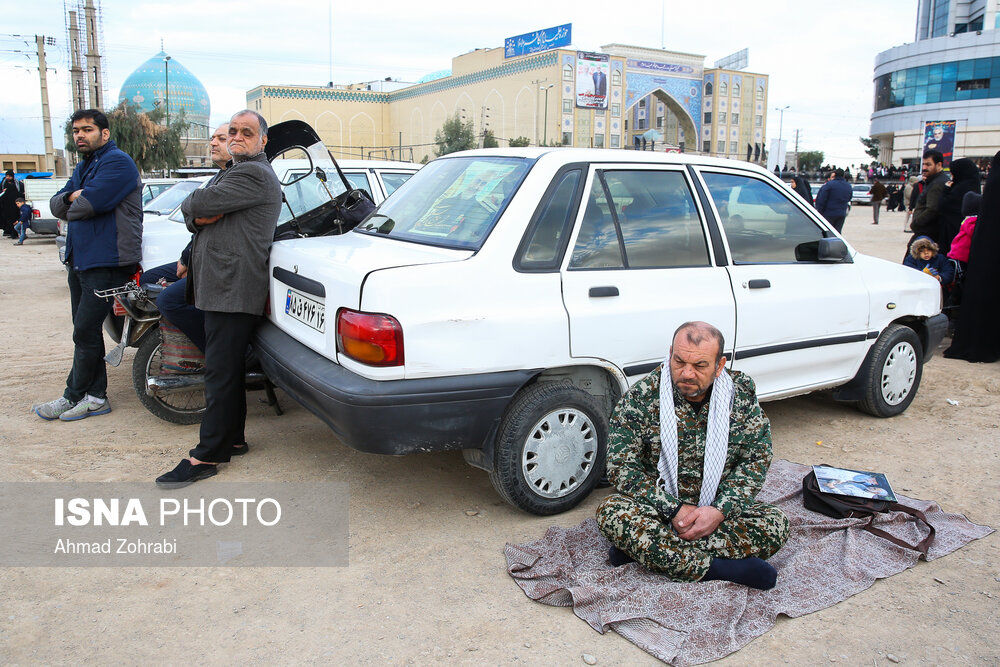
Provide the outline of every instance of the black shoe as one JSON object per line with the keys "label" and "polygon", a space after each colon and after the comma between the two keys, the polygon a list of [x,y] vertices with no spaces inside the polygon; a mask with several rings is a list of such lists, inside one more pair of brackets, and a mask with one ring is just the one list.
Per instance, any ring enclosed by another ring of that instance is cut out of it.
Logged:
{"label": "black shoe", "polygon": [[249,449],[248,443],[244,441],[241,445],[234,445],[231,449],[230,456],[242,456],[248,453]]}
{"label": "black shoe", "polygon": [[156,485],[161,488],[180,488],[191,484],[199,480],[213,476],[217,474],[217,465],[207,464],[202,464],[192,465],[186,457],[171,471],[162,475],[156,479]]}
{"label": "black shoe", "polygon": [[623,551],[614,546],[611,546],[608,553],[608,562],[614,567],[619,567],[629,563],[637,562],[633,558]]}

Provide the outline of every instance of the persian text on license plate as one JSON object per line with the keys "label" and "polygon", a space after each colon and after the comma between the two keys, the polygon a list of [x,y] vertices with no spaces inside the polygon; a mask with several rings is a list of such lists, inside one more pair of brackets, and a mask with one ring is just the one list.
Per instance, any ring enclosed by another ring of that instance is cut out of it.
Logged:
{"label": "persian text on license plate", "polygon": [[323,302],[305,295],[292,289],[288,289],[285,307],[285,313],[295,319],[320,332],[325,332],[325,306]]}

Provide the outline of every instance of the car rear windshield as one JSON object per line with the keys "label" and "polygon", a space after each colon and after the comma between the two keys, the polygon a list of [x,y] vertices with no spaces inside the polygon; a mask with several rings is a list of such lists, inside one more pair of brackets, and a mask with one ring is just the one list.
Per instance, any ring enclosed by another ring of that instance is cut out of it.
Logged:
{"label": "car rear windshield", "polygon": [[201,180],[196,181],[183,181],[175,184],[167,190],[147,203],[144,208],[144,212],[148,212],[155,213],[159,215],[166,215],[170,213],[193,191],[201,185]]}
{"label": "car rear windshield", "polygon": [[403,240],[444,247],[464,249],[479,249],[529,169],[532,161],[521,158],[485,157],[462,157],[437,160],[418,171],[408,182],[406,188],[395,197],[390,198],[355,231],[368,234],[380,234]]}

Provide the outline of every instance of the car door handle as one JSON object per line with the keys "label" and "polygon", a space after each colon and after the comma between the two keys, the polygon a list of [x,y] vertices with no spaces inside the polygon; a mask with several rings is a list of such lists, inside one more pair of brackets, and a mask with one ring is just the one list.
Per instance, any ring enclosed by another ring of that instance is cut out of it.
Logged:
{"label": "car door handle", "polygon": [[749,289],[759,289],[770,288],[771,285],[769,279],[753,279],[748,282]]}
{"label": "car door handle", "polygon": [[591,287],[589,290],[589,297],[612,297],[619,296],[619,289],[615,286],[601,286],[599,287]]}

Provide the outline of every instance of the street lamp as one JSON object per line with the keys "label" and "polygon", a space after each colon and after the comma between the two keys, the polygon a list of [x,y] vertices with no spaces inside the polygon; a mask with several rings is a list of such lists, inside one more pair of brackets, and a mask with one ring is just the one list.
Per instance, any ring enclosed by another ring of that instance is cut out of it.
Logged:
{"label": "street lamp", "polygon": [[785,105],[787,106],[781,108],[775,107],[774,109],[780,111],[779,122],[779,146],[780,148],[780,143],[782,139],[783,123],[783,115],[784,111],[790,108],[790,105]]}
{"label": "street lamp", "polygon": [[539,87],[539,90],[543,90],[545,94],[544,109],[543,132],[543,145],[547,145],[547,122],[548,102],[547,104],[548,96],[548,91],[556,84],[550,84],[546,86]]}
{"label": "street lamp", "polygon": [[775,157],[776,165],[779,170],[782,170],[783,165],[777,165],[777,159],[782,156],[781,149],[783,126],[783,115],[784,111],[790,108],[790,104],[783,107],[775,107],[774,109],[779,111],[780,114],[779,119],[779,140]]}

